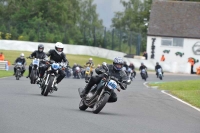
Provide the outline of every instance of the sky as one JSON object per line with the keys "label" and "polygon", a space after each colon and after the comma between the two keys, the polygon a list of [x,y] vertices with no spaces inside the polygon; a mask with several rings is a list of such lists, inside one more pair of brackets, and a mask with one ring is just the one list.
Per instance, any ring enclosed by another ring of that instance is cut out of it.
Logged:
{"label": "sky", "polygon": [[[97,6],[97,13],[99,14],[99,18],[103,20],[103,25],[106,27],[110,27],[110,26],[112,23],[112,19],[114,16],[114,12],[121,11],[125,10],[124,9],[123,6],[120,2],[120,0],[94,0],[94,4],[98,5]],[[125,0],[127,1],[129,0]]]}

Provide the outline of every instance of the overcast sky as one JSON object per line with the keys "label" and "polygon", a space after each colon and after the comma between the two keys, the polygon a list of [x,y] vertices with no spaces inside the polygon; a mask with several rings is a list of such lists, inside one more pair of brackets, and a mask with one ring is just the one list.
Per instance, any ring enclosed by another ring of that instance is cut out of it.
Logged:
{"label": "overcast sky", "polygon": [[110,27],[112,18],[114,17],[114,12],[121,11],[125,10],[124,9],[123,6],[120,2],[120,0],[94,0],[94,3],[97,4],[97,13],[99,14],[99,18],[103,20],[103,25],[107,27]]}

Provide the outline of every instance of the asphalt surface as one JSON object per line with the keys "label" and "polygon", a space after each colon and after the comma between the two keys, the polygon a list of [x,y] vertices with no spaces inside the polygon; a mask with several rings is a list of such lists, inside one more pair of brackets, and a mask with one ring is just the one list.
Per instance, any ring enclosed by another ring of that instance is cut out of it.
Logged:
{"label": "asphalt surface", "polygon": [[[160,92],[160,90],[147,88],[143,85],[144,81],[137,74],[137,78],[129,85],[127,90],[119,92],[116,92],[118,96],[118,101],[115,103],[108,103],[99,114],[93,114],[91,109],[87,109],[86,111],[80,111],[78,107],[80,100],[77,88],[86,86],[83,79],[71,79],[65,78],[58,86],[58,91],[46,97],[40,95],[40,90],[37,85],[31,85],[28,79],[22,77],[18,82],[14,77],[4,78],[0,79],[0,133],[94,133],[92,132],[99,133],[200,133],[200,112]],[[166,74],[162,82],[179,80],[198,79],[198,76],[182,75]],[[149,78],[148,81],[155,82],[160,82],[160,80],[155,77],[155,74],[149,74]]]}

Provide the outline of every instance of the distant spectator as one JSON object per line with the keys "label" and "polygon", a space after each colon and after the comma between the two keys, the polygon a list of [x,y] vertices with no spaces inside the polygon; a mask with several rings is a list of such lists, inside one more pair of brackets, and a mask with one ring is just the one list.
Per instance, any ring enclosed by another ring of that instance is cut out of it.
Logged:
{"label": "distant spectator", "polygon": [[162,54],[161,61],[165,61],[165,56],[163,55]]}
{"label": "distant spectator", "polygon": [[0,52],[0,61],[4,61],[5,59],[4,54],[3,56],[3,52]]}
{"label": "distant spectator", "polygon": [[146,51],[144,51],[143,55],[147,61],[148,58],[148,55]]}

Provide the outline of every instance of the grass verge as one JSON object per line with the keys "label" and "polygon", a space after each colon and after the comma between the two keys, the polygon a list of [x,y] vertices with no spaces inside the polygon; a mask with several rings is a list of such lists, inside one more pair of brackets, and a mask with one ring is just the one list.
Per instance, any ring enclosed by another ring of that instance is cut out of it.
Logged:
{"label": "grass verge", "polygon": [[180,98],[181,99],[199,108],[200,108],[200,80],[189,80],[185,81],[171,82],[152,83],[149,83],[150,86],[158,86],[158,89],[165,90],[169,91],[167,92],[169,93]]}
{"label": "grass verge", "polygon": [[[13,76],[13,71],[10,71],[0,70],[0,78],[5,77]],[[28,75],[28,70],[26,70],[24,74],[24,76]]]}

